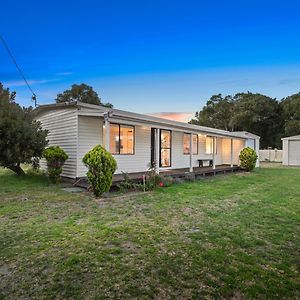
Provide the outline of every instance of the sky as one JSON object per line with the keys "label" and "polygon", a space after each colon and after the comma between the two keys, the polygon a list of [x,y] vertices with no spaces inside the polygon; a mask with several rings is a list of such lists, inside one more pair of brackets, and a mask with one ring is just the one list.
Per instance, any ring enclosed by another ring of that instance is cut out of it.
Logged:
{"label": "sky", "polygon": [[[278,99],[300,91],[300,1],[266,1],[260,0],[228,1],[175,1],[130,1],[89,1],[33,1],[5,1],[1,4],[0,33],[6,41],[38,98],[38,104],[53,103],[56,95],[76,83],[84,83],[92,85],[104,102],[112,102],[116,108],[143,113],[154,113],[161,112],[190,114],[201,109],[211,95],[221,93],[225,95],[245,91],[263,93]],[[0,43],[0,81],[12,90],[17,92],[17,101],[24,106],[32,105],[30,93],[2,45]]]}

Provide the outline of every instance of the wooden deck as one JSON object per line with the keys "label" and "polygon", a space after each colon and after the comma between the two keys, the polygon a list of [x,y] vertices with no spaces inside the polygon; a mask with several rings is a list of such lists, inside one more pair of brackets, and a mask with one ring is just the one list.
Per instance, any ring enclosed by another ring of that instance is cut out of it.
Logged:
{"label": "wooden deck", "polygon": [[[217,165],[215,169],[211,167],[197,167],[193,168],[193,173],[189,173],[189,168],[184,168],[165,170],[160,170],[160,175],[165,176],[170,176],[174,178],[184,178],[188,176],[193,176],[196,178],[208,176],[214,176],[218,174],[223,174],[240,171],[240,166],[235,166],[231,167],[230,165]],[[143,176],[147,172],[136,172],[128,174],[129,178],[134,181],[142,181]],[[77,186],[87,188],[89,185],[86,178],[79,178],[74,185]],[[113,186],[124,180],[123,174],[115,174],[113,177]]]}

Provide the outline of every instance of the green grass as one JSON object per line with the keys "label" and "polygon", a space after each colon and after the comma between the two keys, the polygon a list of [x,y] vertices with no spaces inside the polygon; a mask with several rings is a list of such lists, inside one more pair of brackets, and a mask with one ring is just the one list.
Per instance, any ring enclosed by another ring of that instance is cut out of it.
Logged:
{"label": "green grass", "polygon": [[18,178],[10,172],[0,169],[0,298],[7,299],[59,298],[92,299],[114,298],[199,299],[203,298],[266,299],[300,298],[300,169],[276,167],[257,170],[251,174],[240,174],[183,184],[161,189],[149,194],[134,196],[128,199],[113,200],[97,203],[88,193],[74,194],[64,192],[57,187],[49,186],[46,178],[33,176],[25,178]]}

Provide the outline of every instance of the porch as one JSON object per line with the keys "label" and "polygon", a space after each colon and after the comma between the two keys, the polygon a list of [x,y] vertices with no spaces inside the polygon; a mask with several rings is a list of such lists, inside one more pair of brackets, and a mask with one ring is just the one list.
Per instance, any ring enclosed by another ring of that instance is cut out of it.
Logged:
{"label": "porch", "polygon": [[[223,174],[237,172],[242,169],[236,165],[232,166],[225,164],[220,165],[216,165],[215,168],[211,167],[194,167],[191,173],[189,168],[180,168],[176,169],[160,170],[159,174],[162,176],[170,176],[174,178],[185,178],[191,174],[197,178],[209,176],[214,176],[219,174]],[[136,181],[141,181],[146,172],[132,172],[127,174],[131,180]],[[80,178],[73,184],[79,187],[88,188],[89,184],[86,178]],[[123,174],[114,174],[113,179],[113,187],[119,183],[124,180]]]}

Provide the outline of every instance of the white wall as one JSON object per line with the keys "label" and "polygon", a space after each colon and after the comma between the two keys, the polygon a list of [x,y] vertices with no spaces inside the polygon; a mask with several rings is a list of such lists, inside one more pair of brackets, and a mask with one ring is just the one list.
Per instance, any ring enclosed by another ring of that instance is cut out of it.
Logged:
{"label": "white wall", "polygon": [[[161,170],[166,169],[189,168],[189,164],[190,154],[183,154],[183,138],[184,132],[172,131],[172,164],[170,168],[161,168]],[[199,165],[198,159],[212,159],[212,154],[206,154],[206,137],[203,135],[198,135],[198,154],[193,154],[193,167],[198,167]],[[222,150],[222,138],[217,138],[217,153],[215,156],[215,160],[217,165],[223,163]],[[208,165],[210,162],[205,162],[204,164]]]}
{"label": "white wall", "polygon": [[[69,157],[65,163],[63,169],[62,176],[73,178],[77,177],[76,176],[76,170],[77,148],[77,109],[70,107],[72,108],[62,108],[49,111],[38,116],[37,120],[41,122],[43,129],[49,130],[47,138],[49,142],[48,146],[59,146],[65,150]],[[46,164],[43,158],[40,163],[42,169],[46,169]]]}
{"label": "white wall", "polygon": [[288,165],[293,166],[300,166],[300,140],[289,140],[288,143]]}
{"label": "white wall", "polygon": [[288,147],[289,143],[288,140],[283,140],[282,143],[283,154],[282,157],[282,163],[283,165],[287,165],[289,164],[288,159],[288,154],[289,150]]}
{"label": "white wall", "polygon": [[82,162],[83,156],[94,147],[99,144],[103,145],[102,144],[103,130],[103,121],[101,118],[97,117],[78,116],[78,145],[77,150],[78,148],[77,157],[77,177],[85,177],[86,175],[87,169]]}
{"label": "white wall", "polygon": [[127,155],[123,154],[117,155],[113,155],[116,160],[118,165],[118,170],[117,168],[116,174],[123,172],[144,172],[148,170],[150,166],[151,156],[151,128],[144,126],[135,126],[135,153],[132,155]]}

